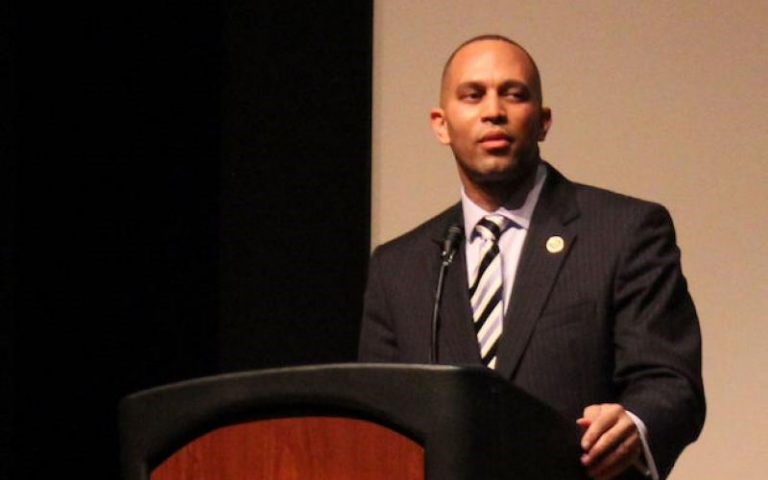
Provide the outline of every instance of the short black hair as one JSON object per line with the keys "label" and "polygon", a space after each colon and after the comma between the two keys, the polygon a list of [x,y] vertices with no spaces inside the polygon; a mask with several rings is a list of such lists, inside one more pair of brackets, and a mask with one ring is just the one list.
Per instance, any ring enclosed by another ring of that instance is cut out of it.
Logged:
{"label": "short black hair", "polygon": [[530,61],[534,70],[534,83],[533,88],[539,97],[539,101],[543,103],[543,93],[540,73],[537,65],[535,61],[528,51],[521,45],[517,42],[505,36],[498,34],[483,34],[471,38],[465,41],[453,50],[444,65],[441,76],[441,92],[442,90],[442,85],[445,79],[450,66],[457,53],[464,47],[470,44],[481,41],[501,41],[519,48],[526,56]]}

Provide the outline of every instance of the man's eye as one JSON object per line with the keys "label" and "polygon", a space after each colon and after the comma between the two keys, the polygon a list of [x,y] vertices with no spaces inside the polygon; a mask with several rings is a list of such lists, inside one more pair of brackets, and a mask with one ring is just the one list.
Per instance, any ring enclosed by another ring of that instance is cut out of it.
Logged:
{"label": "man's eye", "polygon": [[471,92],[467,92],[461,95],[461,98],[467,100],[476,100],[480,99],[483,95],[479,92],[475,91]]}
{"label": "man's eye", "polygon": [[527,92],[520,90],[514,90],[506,92],[505,97],[506,97],[512,100],[519,101],[524,101],[528,99],[528,95]]}

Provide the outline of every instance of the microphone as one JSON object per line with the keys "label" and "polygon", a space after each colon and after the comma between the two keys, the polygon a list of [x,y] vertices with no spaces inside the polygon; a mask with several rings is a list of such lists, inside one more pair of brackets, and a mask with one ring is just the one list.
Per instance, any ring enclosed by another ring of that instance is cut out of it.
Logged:
{"label": "microphone", "polygon": [[453,224],[448,229],[442,244],[441,258],[446,262],[450,265],[461,241],[463,236],[463,230],[458,224]]}
{"label": "microphone", "polygon": [[441,257],[442,261],[439,273],[434,301],[431,322],[430,357],[430,363],[434,365],[437,361],[437,335],[439,319],[439,308],[441,301],[444,280],[446,269],[450,266],[463,238],[463,230],[461,226],[453,223],[447,230],[444,238],[442,242]]}

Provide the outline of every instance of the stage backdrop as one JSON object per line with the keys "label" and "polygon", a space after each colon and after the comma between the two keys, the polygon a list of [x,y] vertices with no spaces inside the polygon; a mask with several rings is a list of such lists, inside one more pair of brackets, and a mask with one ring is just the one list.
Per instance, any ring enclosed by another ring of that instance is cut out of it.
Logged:
{"label": "stage backdrop", "polygon": [[373,247],[409,229],[459,199],[459,188],[451,152],[435,142],[428,124],[428,109],[436,104],[440,71],[445,58],[458,43],[477,34],[495,32],[514,37],[530,50],[542,70],[545,102],[554,110],[554,123],[543,149],[543,156],[572,179],[664,203],[675,218],[685,269],[701,318],[704,340],[704,373],[710,412],[701,439],[684,453],[671,478],[677,480],[712,478],[761,479],[768,470],[768,417],[762,412],[768,401],[767,353],[764,327],[768,265],[765,245],[768,234],[768,168],[764,157],[768,147],[768,97],[763,89],[768,75],[768,43],[765,32],[768,4],[760,1],[720,2],[677,2],[551,1],[546,3],[502,0],[407,1],[389,0],[374,4],[374,90],[372,243]]}

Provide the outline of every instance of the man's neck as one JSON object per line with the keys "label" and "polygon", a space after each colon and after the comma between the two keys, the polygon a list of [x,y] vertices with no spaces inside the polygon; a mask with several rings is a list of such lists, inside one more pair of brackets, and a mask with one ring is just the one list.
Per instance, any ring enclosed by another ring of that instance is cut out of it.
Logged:
{"label": "man's neck", "polygon": [[515,210],[521,208],[535,183],[537,169],[540,162],[536,162],[520,177],[506,181],[500,182],[476,183],[462,178],[465,191],[468,197],[477,205],[486,211],[492,212],[503,206],[510,210]]}

